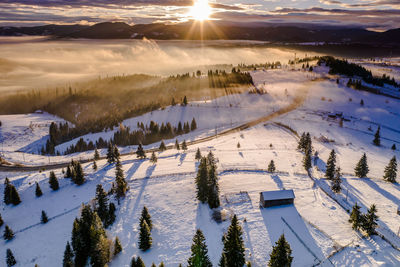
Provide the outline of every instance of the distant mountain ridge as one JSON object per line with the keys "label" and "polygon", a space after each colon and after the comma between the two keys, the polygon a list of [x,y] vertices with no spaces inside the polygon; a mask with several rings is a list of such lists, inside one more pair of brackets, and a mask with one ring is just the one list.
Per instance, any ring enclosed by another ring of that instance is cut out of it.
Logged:
{"label": "distant mountain ridge", "polygon": [[189,22],[169,25],[160,23],[129,25],[123,22],[103,22],[92,26],[80,25],[50,25],[31,27],[0,27],[0,36],[43,35],[53,36],[57,38],[76,38],[99,39],[140,39],[144,37],[151,39],[168,40],[178,39],[185,40],[253,40],[273,42],[303,43],[310,42],[349,43],[360,43],[379,44],[395,46],[400,46],[400,29],[394,29],[383,32],[375,32],[360,28],[354,27],[338,27],[322,25],[309,25],[305,24],[293,25],[285,25],[261,23],[255,24],[232,24],[216,22],[204,22],[202,32],[199,23]]}

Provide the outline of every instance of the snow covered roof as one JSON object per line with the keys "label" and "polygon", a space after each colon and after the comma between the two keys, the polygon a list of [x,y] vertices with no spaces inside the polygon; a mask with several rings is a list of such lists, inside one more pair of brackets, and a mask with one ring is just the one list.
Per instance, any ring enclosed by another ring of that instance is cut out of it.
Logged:
{"label": "snow covered roof", "polygon": [[267,191],[259,193],[262,194],[264,201],[272,200],[289,199],[293,199],[295,198],[294,191],[292,190],[279,190],[275,191]]}

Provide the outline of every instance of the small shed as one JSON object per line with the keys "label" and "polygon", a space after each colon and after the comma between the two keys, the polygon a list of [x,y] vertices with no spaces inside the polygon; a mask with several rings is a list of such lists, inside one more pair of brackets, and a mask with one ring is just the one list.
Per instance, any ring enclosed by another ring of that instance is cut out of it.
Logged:
{"label": "small shed", "polygon": [[265,207],[269,207],[282,205],[293,204],[294,202],[295,195],[293,190],[279,190],[275,191],[269,191],[261,192],[260,195],[260,206]]}

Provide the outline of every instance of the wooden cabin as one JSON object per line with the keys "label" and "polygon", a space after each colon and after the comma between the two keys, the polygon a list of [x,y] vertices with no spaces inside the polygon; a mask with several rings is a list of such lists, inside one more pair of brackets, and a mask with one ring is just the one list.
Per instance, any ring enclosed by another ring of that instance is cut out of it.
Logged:
{"label": "wooden cabin", "polygon": [[269,191],[261,192],[260,195],[260,206],[265,208],[270,207],[284,205],[293,204],[294,202],[295,195],[293,190],[279,190],[275,191]]}

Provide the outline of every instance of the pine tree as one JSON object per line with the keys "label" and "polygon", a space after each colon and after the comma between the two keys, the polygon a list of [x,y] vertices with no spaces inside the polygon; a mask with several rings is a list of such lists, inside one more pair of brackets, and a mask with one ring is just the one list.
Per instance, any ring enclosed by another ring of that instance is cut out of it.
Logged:
{"label": "pine tree", "polygon": [[0,213],[0,228],[4,223],[4,222]]}
{"label": "pine tree", "polygon": [[331,190],[335,193],[340,193],[341,189],[341,177],[340,168],[337,168],[336,172],[335,170],[335,175],[333,179],[332,180]]}
{"label": "pine tree", "polygon": [[4,202],[6,205],[11,204],[11,185],[8,178],[6,176],[4,186]]}
{"label": "pine tree", "polygon": [[350,216],[349,222],[352,224],[352,229],[354,230],[358,230],[361,228],[363,221],[363,216],[360,210],[360,205],[359,207],[357,203],[356,202],[352,209]]}
{"label": "pine tree", "polygon": [[52,171],[51,170],[50,175],[49,181],[50,187],[51,189],[55,191],[59,189],[59,185],[58,180],[54,172]]}
{"label": "pine tree", "polygon": [[113,148],[114,153],[114,157],[115,161],[119,160],[120,158],[120,153],[118,148],[115,144]]}
{"label": "pine tree", "polygon": [[182,102],[182,106],[187,106],[188,102],[186,95],[185,95]]}
{"label": "pine tree", "polygon": [[305,132],[303,132],[299,140],[297,148],[298,150],[302,150],[303,151],[305,147],[305,142],[306,136]]}
{"label": "pine tree", "polygon": [[108,227],[109,214],[108,205],[108,197],[101,184],[98,184],[96,188],[95,206],[95,210],[100,218],[104,225],[104,227]]}
{"label": "pine tree", "polygon": [[120,241],[118,237],[116,237],[115,240],[114,244],[114,248],[113,255],[115,256],[119,254],[122,250],[122,246]]}
{"label": "pine tree", "polygon": [[165,267],[164,263],[162,261],[159,266],[160,267]]}
{"label": "pine tree", "polygon": [[138,256],[136,260],[135,257],[132,258],[130,267],[145,267],[145,265],[142,259],[140,259],[142,258]]}
{"label": "pine tree", "polygon": [[17,262],[11,250],[9,249],[7,249],[6,254],[6,259],[7,267],[10,267],[16,265]]}
{"label": "pine tree", "polygon": [[270,173],[274,173],[276,171],[275,164],[273,160],[271,160],[268,166],[267,172],[268,171]]}
{"label": "pine tree", "polygon": [[390,161],[388,165],[385,167],[383,179],[386,181],[393,183],[396,183],[397,171],[397,161],[395,156],[393,156],[393,157]]}
{"label": "pine tree", "polygon": [[127,183],[125,180],[124,175],[121,164],[119,160],[117,160],[116,169],[116,189],[115,187],[116,198],[119,199],[125,196],[128,188]]}
{"label": "pine tree", "polygon": [[159,150],[162,152],[166,150],[167,149],[165,144],[163,140],[162,139],[160,146],[159,145]]}
{"label": "pine tree", "polygon": [[75,169],[76,175],[74,180],[73,178],[74,183],[78,185],[82,185],[85,181],[85,179],[82,167],[80,163],[81,162],[77,162],[76,166],[75,164]]}
{"label": "pine tree", "polygon": [[207,200],[208,180],[207,160],[204,156],[200,162],[198,169],[198,172],[196,178],[197,195],[197,199],[203,203],[205,203]]}
{"label": "pine tree", "polygon": [[94,171],[96,171],[98,167],[97,168],[97,164],[96,161],[93,161],[93,166],[92,166]]}
{"label": "pine tree", "polygon": [[95,149],[94,154],[94,161],[96,161],[100,159],[100,156],[98,151],[96,147]]}
{"label": "pine tree", "polygon": [[198,162],[200,160],[202,156],[201,155],[200,149],[198,147],[196,154],[195,153],[195,158]]}
{"label": "pine tree", "polygon": [[228,267],[228,265],[226,257],[224,253],[222,253],[218,266],[221,267]]}
{"label": "pine tree", "polygon": [[41,217],[41,222],[42,224],[46,224],[49,220],[45,211],[42,210]]}
{"label": "pine tree", "polygon": [[201,230],[197,229],[195,236],[193,238],[193,242],[191,248],[191,255],[189,259],[188,260],[188,267],[212,267],[212,265],[208,255],[208,251],[207,246],[205,242],[205,238]]}
{"label": "pine tree", "polygon": [[143,159],[146,158],[146,155],[144,150],[141,143],[140,145],[139,143],[138,148],[136,152],[137,158]]}
{"label": "pine tree", "polygon": [[360,104],[362,106],[364,106],[364,102],[363,99],[361,99]]}
{"label": "pine tree", "polygon": [[331,150],[329,157],[327,161],[326,167],[325,178],[330,179],[328,180],[333,180],[335,176],[336,164],[336,154],[334,149]]}
{"label": "pine tree", "polygon": [[391,148],[393,151],[396,150],[396,145],[394,143]]}
{"label": "pine tree", "polygon": [[312,167],[311,153],[311,149],[312,148],[308,147],[305,152],[305,154],[303,160],[303,166],[307,172],[308,172],[311,167]]}
{"label": "pine tree", "polygon": [[17,190],[14,185],[9,184],[10,188],[11,202],[13,205],[17,205],[21,203],[21,200]]}
{"label": "pine tree", "polygon": [[66,173],[64,177],[67,178],[71,178],[72,175],[70,166],[68,164]]}
{"label": "pine tree", "polygon": [[218,178],[217,175],[216,168],[215,164],[210,164],[208,174],[208,190],[207,200],[210,208],[212,209],[220,207],[219,192]]}
{"label": "pine tree", "polygon": [[108,148],[106,157],[109,164],[111,164],[115,162],[114,151],[113,147],[111,143],[111,141],[108,145]]}
{"label": "pine tree", "polygon": [[36,197],[39,197],[43,195],[42,191],[38,183],[36,182],[34,183],[36,184],[35,193]]}
{"label": "pine tree", "polygon": [[185,139],[184,141],[183,141],[181,146],[182,150],[186,151],[188,149],[187,146]]}
{"label": "pine tree", "polygon": [[157,157],[154,151],[153,151],[151,156],[150,161],[151,162],[154,164],[157,163]]}
{"label": "pine tree", "polygon": [[64,252],[63,263],[63,267],[74,267],[73,259],[74,255],[69,242],[68,241]]}
{"label": "pine tree", "polygon": [[380,136],[380,126],[379,126],[374,136],[373,144],[376,146],[380,146],[381,145]]}
{"label": "pine tree", "polygon": [[108,214],[107,227],[113,224],[116,218],[115,212],[116,210],[115,204],[111,202],[109,203]]}
{"label": "pine tree", "polygon": [[193,131],[197,129],[197,124],[195,118],[193,118],[191,122],[191,131]]}
{"label": "pine tree", "polygon": [[244,250],[245,252],[244,244],[242,236],[243,234],[241,226],[240,226],[236,215],[234,215],[231,221],[231,225],[230,225],[226,234],[224,235],[223,240],[224,247],[222,252],[225,256],[226,260],[226,266],[233,267],[242,267],[245,263],[245,255]]}
{"label": "pine tree", "polygon": [[276,243],[270,255],[270,259],[268,263],[268,267],[290,267],[292,262],[293,258],[291,255],[292,251],[289,244],[286,240],[283,234],[282,234]]}
{"label": "pine tree", "polygon": [[175,149],[180,150],[180,148],[177,138],[175,144]]}
{"label": "pine tree", "polygon": [[139,248],[143,251],[149,250],[152,244],[152,240],[149,226],[147,225],[146,221],[143,221],[140,225],[139,245]]}
{"label": "pine tree", "polygon": [[7,225],[6,224],[3,236],[4,239],[8,241],[13,239],[14,237],[14,233],[11,228]]}
{"label": "pine tree", "polygon": [[364,153],[363,155],[357,164],[355,170],[355,175],[360,178],[366,177],[369,171],[369,167],[368,167],[366,154]]}
{"label": "pine tree", "polygon": [[377,226],[377,221],[378,217],[376,214],[377,210],[375,205],[373,203],[369,209],[368,208],[367,214],[364,215],[364,218],[362,226],[363,230],[365,230],[368,236],[370,236],[376,234],[376,232],[375,230]]}
{"label": "pine tree", "polygon": [[151,232],[153,226],[152,223],[151,217],[146,206],[144,206],[142,210],[141,216],[140,219],[140,225],[145,221],[147,224]]}

